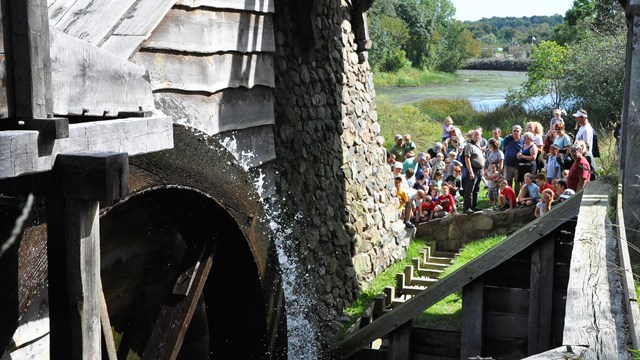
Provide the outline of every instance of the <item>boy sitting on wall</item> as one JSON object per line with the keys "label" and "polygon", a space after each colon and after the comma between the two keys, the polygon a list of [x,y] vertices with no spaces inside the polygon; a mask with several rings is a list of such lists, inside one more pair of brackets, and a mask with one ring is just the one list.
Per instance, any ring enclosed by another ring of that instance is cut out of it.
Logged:
{"label": "boy sitting on wall", "polygon": [[495,210],[506,210],[513,209],[517,202],[516,196],[514,191],[508,184],[507,179],[503,179],[499,181],[500,193],[498,197],[498,202],[499,206]]}

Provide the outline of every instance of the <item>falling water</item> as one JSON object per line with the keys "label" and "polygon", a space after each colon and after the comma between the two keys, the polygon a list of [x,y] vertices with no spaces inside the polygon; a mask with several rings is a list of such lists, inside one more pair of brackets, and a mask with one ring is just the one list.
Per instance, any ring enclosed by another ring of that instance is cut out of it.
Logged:
{"label": "falling water", "polygon": [[[308,278],[306,273],[300,271],[300,267],[296,255],[300,253],[295,250],[296,236],[292,229],[294,224],[287,224],[283,216],[286,212],[276,198],[269,201],[262,200],[264,181],[264,174],[260,170],[254,181],[254,185],[263,202],[275,242],[276,250],[279,263],[285,297],[285,303],[287,320],[288,354],[289,359],[318,359],[317,336],[313,324],[309,322],[313,301],[304,284],[308,284]],[[240,165],[248,172],[251,159],[256,155],[245,151],[238,151],[235,137],[222,139],[221,143],[234,155]],[[293,222],[300,222],[303,218],[303,214],[299,211],[295,216]]]}

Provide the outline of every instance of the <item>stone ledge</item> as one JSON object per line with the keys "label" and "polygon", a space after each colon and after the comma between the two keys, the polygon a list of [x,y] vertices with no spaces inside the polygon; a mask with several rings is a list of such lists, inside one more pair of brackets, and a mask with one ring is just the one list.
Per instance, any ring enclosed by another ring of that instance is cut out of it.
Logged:
{"label": "stone ledge", "polygon": [[454,214],[441,219],[437,219],[416,225],[416,237],[435,242],[437,251],[457,252],[462,246],[468,242],[478,239],[499,234],[510,234],[531,221],[535,219],[534,214],[535,207],[532,206],[524,208],[516,208],[506,211],[502,211],[486,210],[469,215],[463,214]]}

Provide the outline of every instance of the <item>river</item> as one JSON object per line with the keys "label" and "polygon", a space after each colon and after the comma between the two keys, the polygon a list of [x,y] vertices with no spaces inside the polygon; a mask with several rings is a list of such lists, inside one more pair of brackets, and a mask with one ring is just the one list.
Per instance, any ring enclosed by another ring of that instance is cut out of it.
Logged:
{"label": "river", "polygon": [[474,70],[458,70],[460,80],[451,84],[435,84],[422,87],[376,87],[376,92],[379,97],[388,99],[392,103],[396,104],[410,102],[427,98],[467,98],[476,110],[483,111],[490,111],[503,104],[508,90],[512,88],[519,88],[527,78],[526,72]]}

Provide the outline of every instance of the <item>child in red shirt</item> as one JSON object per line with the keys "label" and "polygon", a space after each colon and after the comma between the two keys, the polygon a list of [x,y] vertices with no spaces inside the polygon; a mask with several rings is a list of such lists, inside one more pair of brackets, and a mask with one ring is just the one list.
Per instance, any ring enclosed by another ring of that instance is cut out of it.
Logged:
{"label": "child in red shirt", "polygon": [[514,191],[508,184],[507,179],[502,179],[499,184],[500,190],[500,194],[498,198],[498,203],[499,205],[498,210],[505,210],[514,208],[517,202],[516,195]]}
{"label": "child in red shirt", "polygon": [[442,217],[455,211],[455,201],[453,197],[450,193],[450,188],[448,184],[444,184],[442,187],[442,195],[439,196],[436,202],[436,206],[434,210],[433,218]]}
{"label": "child in red shirt", "polygon": [[419,221],[422,222],[427,221],[432,219],[435,207],[435,203],[432,199],[432,195],[426,195],[426,196],[422,204],[422,205],[419,217]]}

